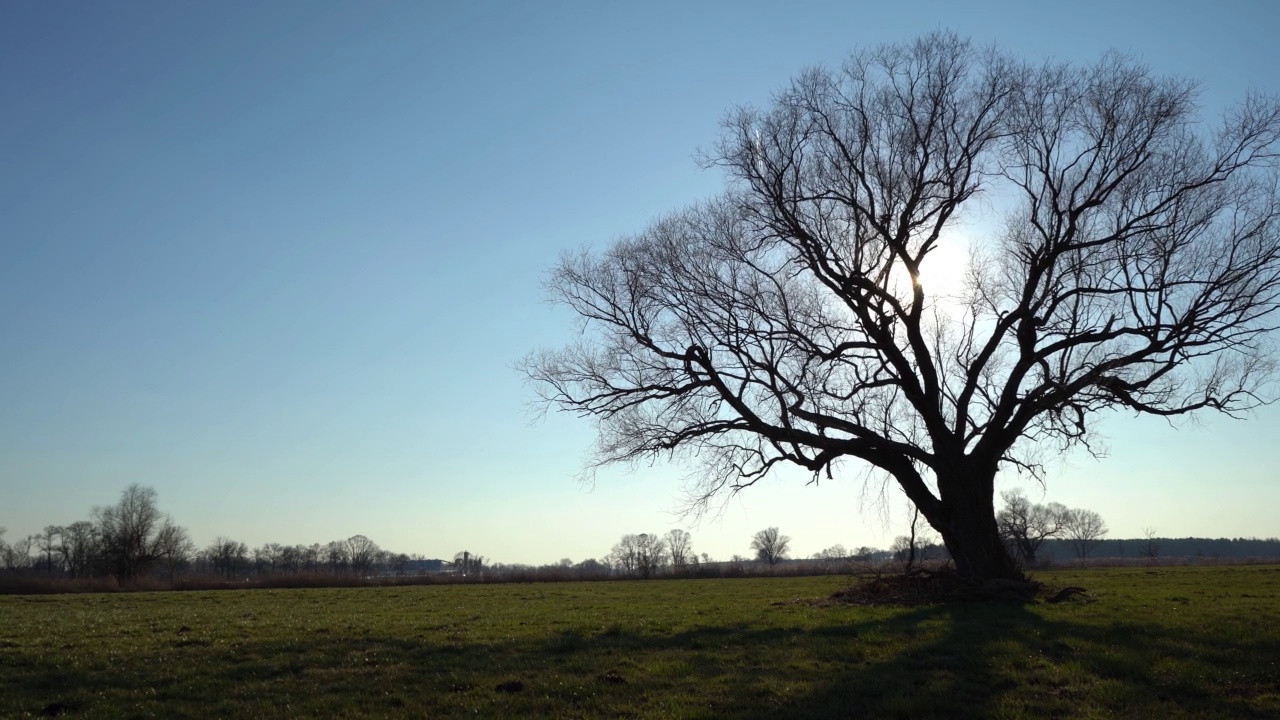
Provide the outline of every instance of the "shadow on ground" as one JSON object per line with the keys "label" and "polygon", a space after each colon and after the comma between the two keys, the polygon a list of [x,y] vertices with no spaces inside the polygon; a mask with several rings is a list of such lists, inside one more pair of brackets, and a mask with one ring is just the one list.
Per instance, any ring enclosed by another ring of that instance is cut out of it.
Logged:
{"label": "shadow on ground", "polygon": [[810,610],[855,621],[788,627],[787,608],[779,608],[779,626],[767,629],[710,624],[668,633],[625,630],[617,626],[536,634],[536,638],[480,639],[465,624],[424,628],[416,637],[394,638],[320,631],[303,637],[258,641],[250,634],[233,643],[206,641],[188,627],[166,636],[164,652],[70,672],[44,656],[6,667],[0,690],[19,701],[20,713],[94,716],[448,716],[816,718],[945,718],[1127,716],[1262,718],[1277,706],[1276,666],[1253,668],[1247,658],[1280,658],[1280,645],[1263,637],[1247,650],[1222,643],[1213,635],[1146,625],[1138,617],[1102,623],[1050,618],[1038,608],[1009,604],[972,604],[860,613],[844,608]]}

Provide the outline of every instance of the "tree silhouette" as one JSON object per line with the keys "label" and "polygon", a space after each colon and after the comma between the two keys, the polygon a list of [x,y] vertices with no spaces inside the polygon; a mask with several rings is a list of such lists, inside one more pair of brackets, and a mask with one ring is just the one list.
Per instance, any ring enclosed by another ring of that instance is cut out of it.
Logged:
{"label": "tree silhouette", "polygon": [[[1026,63],[942,33],[911,42],[855,55],[838,71],[818,69],[801,74],[764,109],[739,109],[725,121],[723,138],[704,158],[729,176],[724,195],[672,214],[602,251],[565,254],[549,280],[550,295],[584,320],[584,339],[564,349],[533,353],[521,365],[547,404],[595,419],[598,430],[593,466],[676,456],[701,465],[694,507],[752,485],[784,462],[799,465],[817,482],[850,460],[891,477],[941,536],[961,573],[975,580],[1022,576],[1000,539],[994,511],[994,477],[1003,466],[1042,475],[1037,453],[1090,445],[1091,420],[1111,408],[1168,416],[1209,409],[1235,416],[1257,405],[1274,366],[1267,341],[1280,289],[1280,211],[1276,175],[1280,109],[1275,100],[1251,94],[1210,131],[1200,124],[1194,83],[1160,76],[1115,53],[1090,66]],[[965,289],[951,298],[934,291],[920,273],[962,228],[976,237]],[[1003,215],[986,234],[978,208]]]}
{"label": "tree silhouette", "polygon": [[753,537],[750,548],[755,551],[757,560],[766,562],[770,565],[775,565],[786,557],[789,551],[790,537],[780,533],[778,527],[770,527],[756,533]]}

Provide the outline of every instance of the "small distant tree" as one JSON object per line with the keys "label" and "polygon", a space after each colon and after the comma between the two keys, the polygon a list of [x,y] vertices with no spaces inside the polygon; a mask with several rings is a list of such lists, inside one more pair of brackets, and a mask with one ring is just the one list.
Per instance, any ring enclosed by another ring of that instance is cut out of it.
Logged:
{"label": "small distant tree", "polygon": [[576,575],[579,579],[584,579],[603,578],[608,576],[610,567],[606,562],[592,558],[588,558],[576,564],[573,569]]}
{"label": "small distant tree", "polygon": [[666,543],[659,535],[642,533],[638,536],[640,556],[640,570],[642,578],[648,578],[656,574],[662,568],[668,564],[669,556]]}
{"label": "small distant tree", "polygon": [[94,523],[81,520],[64,527],[58,551],[63,555],[63,563],[71,577],[75,578],[92,576],[101,564],[100,541],[99,529]]}
{"label": "small distant tree", "polygon": [[880,550],[869,546],[859,546],[853,553],[853,559],[860,562],[869,562],[875,559]]}
{"label": "small distant tree", "polygon": [[607,557],[608,564],[614,567],[620,574],[631,575],[636,573],[639,561],[637,548],[638,536],[633,534],[625,534],[612,548],[610,553]]}
{"label": "small distant tree", "polygon": [[370,573],[376,564],[380,549],[376,543],[365,536],[357,534],[351,537],[346,541],[348,557],[352,572],[362,576]]}
{"label": "small distant tree", "polygon": [[904,570],[908,571],[920,563],[926,560],[932,550],[937,547],[938,538],[927,525],[919,512],[918,508],[913,508],[912,517],[909,527],[909,535],[896,537],[891,551],[895,560],[904,564]]}
{"label": "small distant tree", "polygon": [[1051,503],[1044,505],[1033,503],[1017,489],[1001,493],[1006,506],[997,516],[997,524],[1002,538],[1009,547],[1013,555],[1022,562],[1030,564],[1036,562],[1038,550],[1045,540],[1062,534],[1065,528],[1068,512],[1067,508],[1059,503]]}
{"label": "small distant tree", "polygon": [[178,571],[189,563],[196,551],[196,547],[185,528],[175,524],[170,517],[166,516],[162,522],[153,542],[154,554],[163,569],[164,576],[171,581]]}
{"label": "small distant tree", "polygon": [[816,560],[830,561],[841,560],[848,558],[849,554],[846,548],[840,544],[836,544],[819,552],[814,554],[813,559]]}
{"label": "small distant tree", "polygon": [[349,565],[348,558],[348,549],[345,542],[335,540],[326,544],[323,549],[323,554],[324,562],[329,571],[334,574],[343,573],[347,571]]}
{"label": "small distant tree", "polygon": [[782,535],[777,527],[769,527],[756,533],[753,537],[750,548],[755,552],[757,560],[765,562],[772,566],[785,559],[789,551],[789,544],[792,539],[788,536]]}
{"label": "small distant tree", "polygon": [[405,553],[399,553],[393,555],[390,560],[390,567],[397,577],[404,577],[407,573],[408,564],[410,561],[410,556]]}
{"label": "small distant tree", "polygon": [[34,537],[30,535],[24,538],[16,540],[3,548],[4,552],[3,557],[0,557],[0,563],[5,569],[16,570],[25,569],[31,566],[30,550],[35,543]]}
{"label": "small distant tree", "polygon": [[55,561],[59,561],[57,570],[62,571],[59,554],[57,550],[60,545],[60,540],[64,529],[60,526],[50,525],[44,528],[41,533],[36,535],[37,548],[43,561],[46,573],[53,574],[55,570]]}
{"label": "small distant tree", "polygon": [[324,561],[324,547],[318,543],[314,543],[304,548],[300,544],[300,564],[302,569],[308,572],[316,572],[321,569]]}
{"label": "small distant tree", "polygon": [[215,573],[229,579],[245,572],[249,566],[249,549],[247,545],[219,535],[205,551],[205,555],[213,569]]}
{"label": "small distant tree", "polygon": [[684,572],[688,566],[697,562],[697,557],[692,548],[691,534],[681,529],[673,529],[666,534],[665,541],[671,564],[674,570],[678,573]]}
{"label": "small distant tree", "polygon": [[1160,548],[1156,538],[1156,532],[1154,528],[1146,527],[1144,530],[1144,540],[1140,549],[1140,553],[1142,557],[1154,560],[1159,556]]}
{"label": "small distant tree", "polygon": [[668,563],[669,557],[666,543],[660,536],[646,533],[624,535],[611,551],[609,558],[611,562],[619,572],[629,575],[637,575],[643,578],[649,578]]}
{"label": "small distant tree", "polygon": [[16,540],[7,547],[4,560],[6,568],[17,570],[29,569],[32,565],[31,550],[35,543],[35,536],[29,535],[23,538]]}
{"label": "small distant tree", "polygon": [[156,490],[134,483],[124,490],[117,504],[103,508],[96,508],[94,512],[99,528],[102,545],[112,573],[121,579],[132,579],[145,572],[156,559],[155,534],[159,528],[162,518],[157,502]]}
{"label": "small distant tree", "polygon": [[1084,509],[1071,509],[1066,514],[1063,530],[1064,537],[1069,541],[1077,558],[1087,558],[1100,542],[1102,537],[1107,534],[1108,530],[1101,516],[1095,511]]}

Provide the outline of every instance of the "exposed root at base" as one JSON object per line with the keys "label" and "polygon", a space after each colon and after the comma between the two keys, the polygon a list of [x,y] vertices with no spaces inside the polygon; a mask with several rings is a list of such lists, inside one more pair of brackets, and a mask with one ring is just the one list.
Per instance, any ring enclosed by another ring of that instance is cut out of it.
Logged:
{"label": "exposed root at base", "polygon": [[1075,586],[1069,586],[1061,589],[1055,594],[1046,600],[1050,603],[1058,603],[1078,597],[1083,600],[1091,600],[1087,590],[1083,588]]}

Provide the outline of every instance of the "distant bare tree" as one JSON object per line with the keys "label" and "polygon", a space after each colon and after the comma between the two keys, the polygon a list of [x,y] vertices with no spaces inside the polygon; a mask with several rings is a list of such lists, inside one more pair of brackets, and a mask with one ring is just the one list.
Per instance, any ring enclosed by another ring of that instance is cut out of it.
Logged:
{"label": "distant bare tree", "polygon": [[665,542],[659,535],[643,533],[638,536],[639,564],[640,573],[643,578],[649,578],[667,565],[669,560],[668,549]]}
{"label": "distant bare tree", "polygon": [[5,547],[4,566],[9,569],[19,570],[31,567],[31,550],[36,542],[34,536],[29,535],[21,539],[17,540]]}
{"label": "distant bare tree", "polygon": [[337,574],[338,573],[346,572],[349,566],[348,545],[343,541],[331,541],[324,546],[323,553],[324,562],[331,573]]}
{"label": "distant bare tree", "polygon": [[59,550],[63,557],[63,561],[71,577],[88,577],[95,573],[95,565],[101,558],[101,547],[99,527],[90,521],[77,521],[65,527],[61,537],[61,542]]}
{"label": "distant bare tree", "polygon": [[1159,557],[1160,548],[1156,536],[1156,529],[1149,527],[1143,529],[1144,539],[1139,551],[1141,556],[1153,560]]}
{"label": "distant bare tree", "polygon": [[1071,544],[1077,558],[1087,558],[1108,531],[1102,517],[1095,511],[1084,509],[1072,509],[1067,512],[1063,528],[1063,535]]}
{"label": "distant bare tree", "polygon": [[830,561],[843,560],[850,557],[848,550],[841,544],[836,544],[819,552],[814,554],[813,559],[818,560]]}
{"label": "distant bare tree", "polygon": [[1028,564],[1035,563],[1037,552],[1045,540],[1062,534],[1066,526],[1068,509],[1059,503],[1051,503],[1044,505],[1033,503],[1018,490],[1011,490],[1001,494],[1006,505],[996,517],[1001,536],[1011,547],[1016,557]]}
{"label": "distant bare tree", "polygon": [[692,548],[692,538],[688,532],[680,529],[673,529],[665,535],[665,543],[672,567],[678,573],[682,573],[692,563],[696,563],[697,559],[696,555]]}
{"label": "distant bare tree", "polygon": [[407,573],[408,564],[410,561],[410,556],[405,553],[399,553],[393,555],[390,559],[390,567],[397,577],[404,577]]}
{"label": "distant bare tree", "polygon": [[366,575],[370,573],[376,563],[380,549],[376,543],[363,535],[354,535],[347,540],[347,553],[353,572],[360,575]]}
{"label": "distant bare tree", "polygon": [[639,563],[638,536],[634,534],[625,534],[613,547],[607,558],[607,562],[623,574],[630,575],[637,573]]}
{"label": "distant bare tree", "polygon": [[608,577],[610,570],[609,558],[605,558],[604,561],[588,558],[575,565],[573,569],[576,576],[580,579],[595,579]]}
{"label": "distant bare tree", "polygon": [[205,553],[214,569],[215,573],[227,578],[235,577],[246,570],[249,564],[249,548],[244,543],[235,541],[226,537],[218,536],[206,550]]}
{"label": "distant bare tree", "polygon": [[[744,108],[726,118],[722,139],[703,159],[727,174],[725,194],[669,215],[604,250],[567,253],[549,278],[549,292],[584,323],[581,339],[561,350],[534,353],[521,366],[548,406],[593,419],[598,434],[591,466],[678,457],[701,467],[694,507],[752,485],[784,463],[801,466],[818,482],[848,461],[891,477],[943,538],[960,574],[974,580],[1023,577],[998,532],[993,491],[999,470],[1017,468],[1042,478],[1041,454],[1090,444],[1094,420],[1114,409],[1169,417],[1208,410],[1238,417],[1267,400],[1276,363],[1271,338],[1280,301],[1280,100],[1253,93],[1208,127],[1194,81],[1159,76],[1124,55],[1110,54],[1093,64],[1031,63],[936,32],[917,40],[854,54],[842,68],[805,71],[761,109]],[[927,277],[943,249],[963,236],[975,247],[964,290],[942,293]],[[991,224],[973,224],[993,207],[1001,215]]]}
{"label": "distant bare tree", "polygon": [[118,504],[103,508],[96,508],[94,512],[99,528],[102,545],[112,571],[119,579],[132,579],[141,574],[156,558],[154,539],[161,520],[156,490],[134,483],[124,490]]}
{"label": "distant bare tree", "polygon": [[643,578],[649,578],[667,563],[669,558],[666,542],[656,534],[641,533],[624,535],[613,548],[609,556],[610,561],[622,574],[637,575]]}
{"label": "distant bare tree", "polygon": [[[36,535],[37,548],[44,561],[46,573],[53,574],[55,567],[55,560],[60,560],[58,549],[60,545],[61,536],[64,530],[61,526],[49,525],[44,528],[42,532]],[[60,561],[58,571],[62,570]]]}
{"label": "distant bare tree", "polygon": [[178,570],[188,564],[196,552],[196,546],[190,537],[186,529],[175,524],[170,516],[165,516],[156,535],[153,543],[155,556],[162,566],[165,578],[173,580]]}
{"label": "distant bare tree", "polygon": [[767,562],[770,566],[775,565],[787,556],[791,539],[789,536],[782,535],[777,527],[769,527],[756,533],[753,537],[750,548],[755,552],[757,560]]}
{"label": "distant bare tree", "polygon": [[931,555],[930,550],[937,547],[938,536],[932,532],[922,517],[918,508],[913,508],[907,536],[896,537],[891,549],[894,559],[904,564],[904,570],[909,571],[919,563],[923,562]]}

